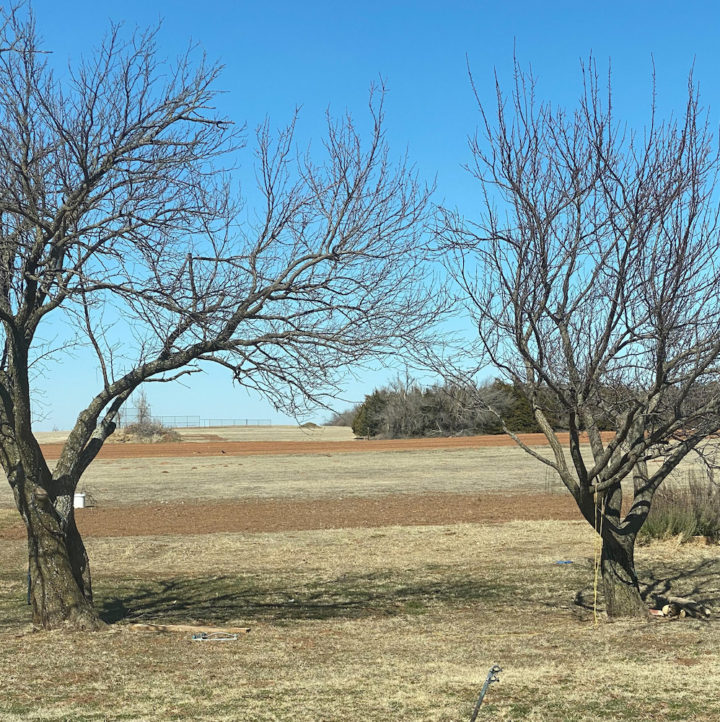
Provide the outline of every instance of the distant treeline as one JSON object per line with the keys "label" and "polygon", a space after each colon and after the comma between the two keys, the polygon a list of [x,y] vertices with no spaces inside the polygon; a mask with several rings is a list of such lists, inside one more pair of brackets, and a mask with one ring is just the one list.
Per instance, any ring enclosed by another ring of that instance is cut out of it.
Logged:
{"label": "distant treeline", "polygon": [[[356,436],[389,438],[503,433],[501,417],[509,430],[517,432],[536,432],[540,430],[533,416],[531,405],[523,394],[510,384],[497,380],[488,384],[473,388],[450,385],[435,385],[428,387],[397,382],[388,387],[377,389],[365,397],[364,402],[343,412],[336,413],[330,421],[331,425],[351,426]],[[550,422],[558,429],[564,426],[559,418],[551,418]]]}
{"label": "distant treeline", "polygon": [[[423,387],[413,382],[396,381],[387,387],[375,390],[354,408],[335,414],[329,424],[351,426],[356,436],[389,438],[503,433],[503,422],[509,431],[527,433],[540,432],[529,401],[521,389],[503,381],[496,380],[484,385],[472,387],[449,384]],[[719,410],[707,400],[712,398],[714,383],[696,387],[692,393],[670,395],[650,413],[642,417],[645,431],[652,434],[653,428],[666,426],[673,418],[679,406],[687,416],[691,411],[699,424],[707,418],[708,427],[714,427]],[[637,388],[617,384],[603,387],[598,398],[584,402],[587,413],[599,430],[614,430],[629,410],[633,409],[638,392]],[[566,431],[570,426],[570,420],[558,399],[550,390],[540,388],[539,404],[553,429]],[[577,429],[585,429],[583,420],[575,419]]]}

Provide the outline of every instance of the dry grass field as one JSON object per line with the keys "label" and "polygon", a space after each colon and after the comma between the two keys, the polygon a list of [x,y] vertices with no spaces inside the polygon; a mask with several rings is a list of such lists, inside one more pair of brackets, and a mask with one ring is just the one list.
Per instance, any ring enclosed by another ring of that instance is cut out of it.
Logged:
{"label": "dry grass field", "polygon": [[[8,532],[16,524],[6,489],[0,497],[0,652],[3,686],[1,720],[172,720],[323,721],[468,720],[489,667],[497,662],[503,669],[480,711],[478,720],[720,720],[720,563],[717,548],[661,543],[639,548],[637,563],[649,591],[685,593],[716,607],[718,614],[706,622],[692,620],[594,624],[592,610],[594,534],[582,521],[526,520],[523,509],[550,491],[559,499],[559,490],[541,467],[517,450],[505,448],[372,453],[116,460],[97,461],[86,483],[98,506],[86,512],[142,517],[149,504],[175,514],[182,506],[191,516],[177,516],[179,530],[147,528],[129,537],[99,526],[87,537],[98,604],[110,627],[96,634],[32,633],[24,600],[25,544]],[[243,504],[259,504],[285,518],[281,530],[190,532],[189,517],[213,512],[213,504],[241,511]],[[197,642],[187,633],[133,631],[128,622],[249,626],[252,632],[231,642]],[[449,513],[441,523],[417,523],[412,508],[438,505],[442,495],[460,500],[459,510],[476,495],[481,509],[504,504],[503,523]],[[323,528],[323,517],[300,525],[300,505],[313,506],[336,504],[367,510],[338,528]],[[391,515],[397,497],[406,503]]]}
{"label": "dry grass field", "polygon": [[[88,491],[103,505],[135,505],[151,502],[170,502],[200,500],[231,500],[251,498],[330,498],[398,493],[504,491],[508,493],[544,491],[547,485],[559,491],[559,483],[535,461],[519,449],[509,447],[498,449],[393,452],[342,454],[321,453],[316,455],[208,456],[149,459],[98,459],[90,466],[81,483],[81,489]],[[9,485],[0,487],[0,507],[11,507],[13,503]]]}

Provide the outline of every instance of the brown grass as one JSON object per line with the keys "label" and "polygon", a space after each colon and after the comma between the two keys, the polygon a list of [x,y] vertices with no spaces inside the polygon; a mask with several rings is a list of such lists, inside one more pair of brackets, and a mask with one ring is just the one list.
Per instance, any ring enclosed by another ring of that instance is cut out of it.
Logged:
{"label": "brown grass", "polygon": [[[405,493],[459,493],[492,492],[515,493],[562,491],[561,483],[541,464],[519,449],[510,447],[467,450],[444,450],[342,454],[253,456],[243,457],[223,456],[151,459],[130,459],[96,460],[84,475],[80,488],[90,491],[98,505],[109,506],[175,502],[185,500],[231,500],[251,498],[338,498]],[[10,508],[13,504],[10,487],[0,484],[0,507]]]}
{"label": "brown grass", "polygon": [[[556,474],[517,447],[345,453],[324,453],[308,455],[283,454],[239,457],[227,455],[167,458],[97,459],[83,476],[80,489],[90,492],[95,502],[102,506],[133,505],[145,503],[168,503],[193,500],[208,501],[279,498],[338,498],[392,494],[441,493],[480,493],[489,492],[512,493],[565,492]],[[11,489],[7,484],[0,484],[0,508],[13,508]],[[693,466],[689,461],[677,471],[678,478],[682,479]],[[322,427],[319,431],[323,434],[344,427]]]}
{"label": "brown grass", "polygon": [[[593,538],[585,524],[570,522],[524,522],[492,527],[478,525],[321,531],[272,534],[90,539],[98,602],[108,619],[118,620],[108,632],[88,635],[25,634],[22,579],[23,543],[7,543],[0,570],[4,583],[0,651],[5,684],[0,707],[1,719],[294,720],[462,720],[468,717],[488,667],[497,662],[504,670],[488,695],[480,719],[597,720],[713,720],[719,717],[718,624],[695,621],[592,625],[592,613],[572,603],[577,589],[590,596]],[[720,597],[716,582],[720,567],[715,549],[657,545],[641,549],[638,562],[649,582],[676,576],[675,593],[693,593],[716,605]],[[252,627],[252,633],[234,643],[191,642],[190,636],[125,631],[126,622],[193,623]],[[560,558],[574,561],[572,565],[555,565]]]}
{"label": "brown grass", "polygon": [[[491,687],[478,720],[720,720],[720,625],[720,564],[716,547],[682,547],[674,542],[655,543],[637,550],[637,565],[648,592],[691,596],[717,610],[710,622],[691,620],[593,624],[591,610],[573,603],[579,590],[583,600],[592,598],[594,536],[583,522],[531,521],[493,525],[458,523],[430,526],[101,538],[88,539],[98,607],[112,624],[107,631],[94,634],[30,633],[25,595],[26,550],[22,540],[3,540],[0,561],[0,667],[3,671],[0,720],[199,720],[387,722],[397,720],[467,721],[490,665],[501,664],[500,682]],[[251,459],[164,460],[96,463],[92,482],[103,506],[184,498],[327,498],[425,490],[510,489],[545,490],[546,475],[518,451],[481,450]],[[252,632],[235,642],[195,642],[183,635],[129,631],[128,622],[251,626]],[[0,508],[0,526],[11,523],[14,512]]]}
{"label": "brown grass", "polygon": [[[248,498],[331,498],[396,493],[497,491],[516,492],[546,490],[546,472],[541,465],[518,448],[346,454],[231,457],[227,456],[167,459],[96,460],[84,475],[81,487],[90,490],[99,505],[112,506],[125,504],[158,503],[186,500],[230,500]],[[13,506],[11,489],[5,484],[0,486],[0,508]]]}
{"label": "brown grass", "polygon": [[[201,442],[211,437],[216,440],[239,441],[271,441],[275,442],[298,441],[304,442],[309,441],[328,442],[337,441],[351,441],[355,438],[350,427],[294,425],[274,425],[272,426],[239,426],[179,428],[175,429],[183,440],[188,441]],[[38,432],[36,436],[41,444],[51,444],[64,442],[68,435],[68,431],[54,431],[50,432]]]}

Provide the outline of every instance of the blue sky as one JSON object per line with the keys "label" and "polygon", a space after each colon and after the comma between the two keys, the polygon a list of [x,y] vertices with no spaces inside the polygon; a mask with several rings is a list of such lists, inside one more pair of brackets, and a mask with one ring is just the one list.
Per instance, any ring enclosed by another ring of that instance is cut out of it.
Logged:
{"label": "blue sky", "polygon": [[[480,95],[492,100],[495,69],[502,81],[511,79],[514,47],[522,65],[531,65],[539,80],[538,94],[559,104],[572,104],[579,90],[579,61],[592,53],[603,69],[611,59],[616,115],[637,126],[645,121],[650,98],[652,59],[655,65],[659,108],[664,114],[683,105],[688,71],[693,64],[705,106],[720,107],[720,5],[712,2],[601,2],[452,2],[289,2],[130,0],[118,4],[77,0],[40,0],[33,3],[41,36],[60,65],[91,51],[113,19],[130,30],[163,21],[159,38],[162,52],[174,57],[192,40],[200,44],[210,58],[226,66],[221,80],[223,112],[252,129],[267,117],[278,127],[287,121],[296,106],[302,106],[301,141],[320,141],[325,110],[363,112],[370,84],[382,75],[389,90],[386,109],[388,137],[398,155],[406,150],[423,176],[437,180],[437,200],[472,213],[476,188],[461,166],[468,158],[466,140],[479,119],[465,69],[469,60]],[[191,377],[189,387],[150,385],[147,393],[155,414],[191,414],[209,418],[269,418],[275,423],[290,421],[261,399],[248,397],[222,373]],[[72,423],[95,375],[90,362],[81,356],[63,359],[61,373],[50,369],[43,375],[45,418],[37,428],[66,428]],[[358,400],[386,377],[381,373],[367,371],[348,381],[347,399]],[[240,171],[251,173],[249,152]]]}

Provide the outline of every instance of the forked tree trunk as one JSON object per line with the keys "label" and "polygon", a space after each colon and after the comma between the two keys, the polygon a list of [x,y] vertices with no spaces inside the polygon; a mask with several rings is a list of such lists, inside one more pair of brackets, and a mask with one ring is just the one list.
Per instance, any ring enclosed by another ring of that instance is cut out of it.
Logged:
{"label": "forked tree trunk", "polygon": [[635,524],[632,528],[621,522],[622,500],[622,489],[619,483],[616,487],[608,489],[603,502],[601,519],[594,497],[588,494],[578,499],[578,505],[585,518],[602,537],[602,550],[600,564],[603,591],[607,615],[611,618],[648,618],[648,610],[641,596],[634,564],[634,546],[640,524]]}
{"label": "forked tree trunk", "polygon": [[647,607],[641,597],[637,578],[634,566],[634,551],[635,535],[621,537],[609,531],[603,533],[603,547],[601,557],[601,569],[603,588],[607,614],[611,618],[634,617],[648,617]]}
{"label": "forked tree trunk", "polygon": [[71,496],[64,495],[52,501],[45,487],[50,484],[50,479],[44,479],[45,485],[34,484],[26,480],[25,491],[19,505],[27,528],[29,560],[29,591],[33,626],[42,629],[68,628],[86,630],[93,630],[104,626],[93,606],[88,560],[85,548],[76,526]]}

